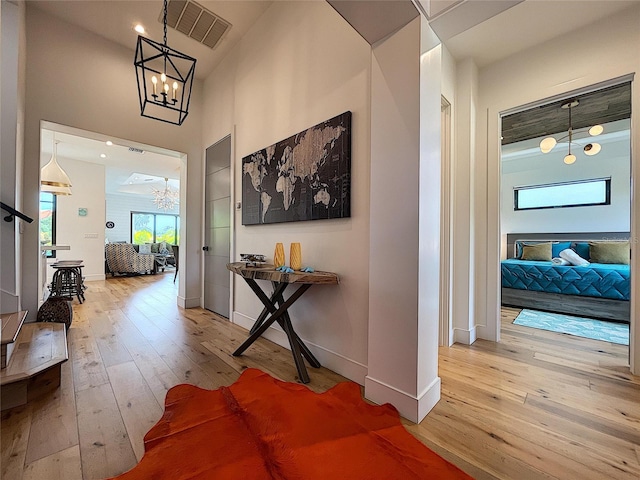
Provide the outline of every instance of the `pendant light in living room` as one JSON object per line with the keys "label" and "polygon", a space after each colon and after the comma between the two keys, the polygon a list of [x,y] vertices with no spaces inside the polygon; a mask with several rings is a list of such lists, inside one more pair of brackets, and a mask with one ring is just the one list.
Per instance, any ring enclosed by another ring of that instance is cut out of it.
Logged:
{"label": "pendant light in living room", "polygon": [[71,195],[71,182],[67,174],[60,166],[57,161],[57,146],[59,142],[56,140],[54,135],[53,149],[53,153],[50,160],[41,170],[40,180],[41,186],[41,191],[51,193],[55,195]]}
{"label": "pendant light in living room", "polygon": [[195,71],[196,59],[168,47],[167,42],[167,0],[164,0],[163,18],[164,36],[162,45],[139,34],[138,38],[134,64],[136,68],[136,74],[140,106],[142,116],[177,125],[181,125],[187,117]]}
{"label": "pendant light in living room", "polygon": [[[563,161],[568,165],[575,163],[576,157],[571,151],[572,145],[577,145],[574,141],[575,136],[587,132],[591,136],[599,136],[605,129],[600,125],[595,125],[587,129],[580,129],[574,130],[572,124],[572,109],[579,105],[579,99],[571,99],[562,103],[561,108],[568,109],[568,122],[569,120],[568,134],[563,136],[558,140],[551,136],[544,138],[540,143],[540,149],[542,153],[549,153],[556,146],[559,141],[568,140],[568,152]],[[591,142],[583,146],[583,152],[588,156],[593,156],[600,152],[601,148],[600,144],[595,142]]]}

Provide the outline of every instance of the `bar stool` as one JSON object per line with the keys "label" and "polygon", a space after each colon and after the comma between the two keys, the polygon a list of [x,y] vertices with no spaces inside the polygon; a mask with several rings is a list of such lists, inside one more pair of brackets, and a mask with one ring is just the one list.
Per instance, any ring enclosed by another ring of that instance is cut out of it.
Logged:
{"label": "bar stool", "polygon": [[82,269],[83,265],[81,260],[68,261],[59,261],[51,265],[55,270],[50,288],[52,296],[68,296],[73,297],[75,294],[81,304],[85,300],[84,293],[85,288],[82,275]]}

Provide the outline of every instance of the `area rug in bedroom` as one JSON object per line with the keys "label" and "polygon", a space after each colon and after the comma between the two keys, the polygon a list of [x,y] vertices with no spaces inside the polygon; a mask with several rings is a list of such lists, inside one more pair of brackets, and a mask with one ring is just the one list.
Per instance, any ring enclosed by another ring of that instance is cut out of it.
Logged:
{"label": "area rug in bedroom", "polygon": [[190,385],[182,384],[169,389],[165,402],[165,411],[159,422],[144,436],[145,453],[139,464],[128,472],[114,478],[121,480],[192,480],[199,479],[232,480],[405,480],[472,479],[468,475],[429,449],[410,434],[401,423],[397,411],[390,405],[374,406],[363,401],[359,385],[351,382],[341,383],[321,394],[316,394],[303,385],[280,381],[259,370],[247,368],[233,385],[215,390],[206,390]]}
{"label": "area rug in bedroom", "polygon": [[516,318],[513,323],[519,325],[573,335],[598,340],[625,345],[629,344],[629,324],[611,322],[567,315],[533,310],[523,309]]}

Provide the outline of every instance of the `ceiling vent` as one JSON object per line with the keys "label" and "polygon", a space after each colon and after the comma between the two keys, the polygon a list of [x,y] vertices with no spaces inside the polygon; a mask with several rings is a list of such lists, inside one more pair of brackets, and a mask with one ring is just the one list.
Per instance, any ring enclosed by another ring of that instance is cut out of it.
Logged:
{"label": "ceiling vent", "polygon": [[[195,2],[188,0],[169,0],[167,8],[167,25],[176,30],[213,49],[223,37],[227,31],[231,28],[231,24],[205,9]],[[159,22],[163,23],[163,14],[161,11]]]}
{"label": "ceiling vent", "polygon": [[135,147],[131,147],[131,145],[128,149],[130,152],[139,154],[143,154],[146,152],[143,150]]}

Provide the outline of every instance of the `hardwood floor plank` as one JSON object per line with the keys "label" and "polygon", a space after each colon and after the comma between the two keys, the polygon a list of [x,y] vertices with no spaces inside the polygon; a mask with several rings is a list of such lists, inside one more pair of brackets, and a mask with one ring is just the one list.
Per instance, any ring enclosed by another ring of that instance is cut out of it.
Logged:
{"label": "hardwood floor plank", "polygon": [[144,436],[158,421],[162,415],[164,410],[157,401],[134,362],[129,362],[108,367],[107,370],[116,400],[136,457],[139,462],[144,454]]}
{"label": "hardwood floor plank", "polygon": [[76,392],[108,383],[108,379],[98,347],[89,328],[74,325],[67,331],[67,337],[69,345],[69,351],[72,364],[74,387]]}
{"label": "hardwood floor plank", "polygon": [[34,400],[31,405],[33,409],[31,429],[25,463],[30,464],[40,459],[67,449],[78,444],[78,431],[72,368],[71,362],[65,362],[61,367],[61,384],[58,389]]}
{"label": "hardwood floor plank", "polygon": [[1,447],[0,462],[0,478],[5,479],[20,479],[22,476],[26,455],[31,425],[31,421],[32,409],[30,404],[13,408],[2,413],[0,428],[0,443]]}
{"label": "hardwood floor plank", "polygon": [[25,468],[22,480],[82,480],[82,475],[80,453],[79,447],[77,444],[66,449],[50,455],[27,465]]}
{"label": "hardwood floor plank", "polygon": [[110,383],[105,383],[100,385],[89,387],[76,392],[79,438],[83,478],[87,480],[92,479],[101,479],[121,474],[136,465],[136,458]]}
{"label": "hardwood floor plank", "polygon": [[109,319],[104,313],[91,316],[89,321],[92,332],[100,353],[105,368],[122,363],[130,362],[132,360],[129,352],[116,337]]}

